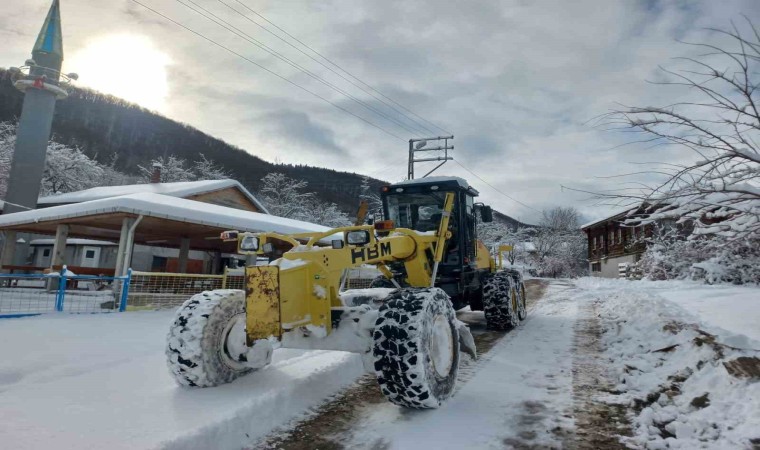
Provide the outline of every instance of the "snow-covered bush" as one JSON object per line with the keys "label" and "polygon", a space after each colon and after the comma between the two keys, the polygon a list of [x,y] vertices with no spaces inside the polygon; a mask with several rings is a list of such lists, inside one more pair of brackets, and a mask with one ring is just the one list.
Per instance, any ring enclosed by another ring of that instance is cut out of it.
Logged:
{"label": "snow-covered bush", "polygon": [[658,227],[648,241],[648,246],[637,265],[644,277],[651,280],[687,279],[702,280],[711,284],[715,283],[754,284],[760,283],[760,238],[726,241],[715,237],[693,236],[688,237],[668,232]]}
{"label": "snow-covered bush", "polygon": [[709,254],[713,255],[706,259],[692,264],[689,275],[693,279],[703,279],[708,283],[728,282],[735,284],[760,284],[760,239],[749,239],[745,241],[716,245],[712,242],[707,246],[716,248],[709,248]]}

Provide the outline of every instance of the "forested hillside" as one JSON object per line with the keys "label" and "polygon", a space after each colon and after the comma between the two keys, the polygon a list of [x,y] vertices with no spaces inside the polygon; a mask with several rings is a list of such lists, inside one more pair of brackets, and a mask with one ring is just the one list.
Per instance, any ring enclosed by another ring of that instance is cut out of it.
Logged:
{"label": "forested hillside", "polygon": [[[291,178],[307,181],[309,192],[314,192],[325,202],[337,204],[339,208],[351,215],[356,210],[361,193],[362,175],[303,165],[273,164],[187,125],[177,122],[118,98],[88,89],[70,87],[68,100],[58,102],[53,125],[53,140],[68,146],[80,148],[85,154],[103,164],[108,164],[116,157],[116,169],[128,174],[139,174],[138,165],[148,166],[152,159],[173,155],[188,161],[198,161],[201,153],[253,192],[260,192],[262,178],[272,172],[282,173]],[[0,122],[7,121],[15,122],[21,113],[23,94],[14,88],[7,70],[0,68]],[[378,192],[384,181],[370,178],[368,183],[371,190]],[[497,220],[512,224],[517,223],[512,218],[498,214]]]}

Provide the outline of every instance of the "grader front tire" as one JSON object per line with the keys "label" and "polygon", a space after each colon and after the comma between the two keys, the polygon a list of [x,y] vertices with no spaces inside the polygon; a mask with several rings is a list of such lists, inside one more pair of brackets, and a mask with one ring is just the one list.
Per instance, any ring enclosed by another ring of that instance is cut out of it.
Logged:
{"label": "grader front tire", "polygon": [[[204,292],[193,296],[178,309],[167,337],[166,351],[167,363],[170,373],[179,385],[192,387],[209,387],[228,383],[252,370],[241,363],[245,361],[245,296],[243,291],[235,290],[217,290]],[[233,342],[229,339],[231,335],[238,338]],[[241,336],[241,325],[244,332]],[[243,342],[237,342],[241,337]]]}
{"label": "grader front tire", "polygon": [[455,386],[459,363],[459,336],[455,314],[448,295],[440,288],[405,288],[392,293],[381,307],[373,336],[374,342],[373,352],[375,372],[381,391],[390,402],[400,406],[412,408],[436,408],[451,395]]}

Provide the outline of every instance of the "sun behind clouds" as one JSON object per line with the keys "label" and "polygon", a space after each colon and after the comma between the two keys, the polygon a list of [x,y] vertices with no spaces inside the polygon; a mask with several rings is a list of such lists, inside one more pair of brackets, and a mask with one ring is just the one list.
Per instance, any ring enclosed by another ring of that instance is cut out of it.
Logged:
{"label": "sun behind clouds", "polygon": [[138,104],[146,108],[166,113],[166,99],[168,95],[167,66],[172,63],[169,56],[157,48],[147,36],[128,34],[115,34],[94,38],[84,47],[75,52],[71,58],[67,58],[66,65],[68,69],[77,72],[80,77],[77,84],[119,97]]}

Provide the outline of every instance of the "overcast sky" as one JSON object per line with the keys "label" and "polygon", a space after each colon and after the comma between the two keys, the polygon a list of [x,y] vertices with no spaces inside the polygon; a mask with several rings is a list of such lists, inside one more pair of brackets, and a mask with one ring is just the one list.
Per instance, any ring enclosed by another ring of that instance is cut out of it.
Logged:
{"label": "overcast sky", "polygon": [[[696,50],[676,40],[700,42],[716,38],[706,27],[725,28],[745,15],[759,20],[760,2],[753,0],[657,1],[335,1],[191,0],[374,109],[414,129],[417,125],[225,6],[222,1],[277,33],[282,33],[241,6],[242,2],[355,76],[442,129],[423,122],[433,132],[455,134],[453,157],[498,189],[528,205],[523,206],[503,196],[453,163],[448,163],[437,173],[464,176],[481,192],[482,200],[523,221],[537,221],[537,210],[557,205],[577,207],[587,219],[608,213],[611,207],[588,201],[587,195],[561,189],[561,185],[595,191],[617,187],[620,180],[600,177],[640,170],[636,162],[669,161],[687,156],[682,151],[619,146],[631,137],[596,126],[592,119],[621,104],[662,105],[685,97],[683,91],[646,82],[661,79],[657,66],[677,64],[672,57],[695,54]],[[428,131],[410,132],[204,18],[174,0],[138,0],[186,26],[395,135],[388,134],[158,16],[130,0],[61,0],[65,53],[64,70],[79,72],[80,83],[135,101],[271,161],[308,164],[358,172],[393,182],[406,177],[407,139],[432,134]],[[0,16],[0,67],[20,65],[28,56],[51,0],[16,0],[4,3]]]}

